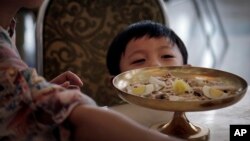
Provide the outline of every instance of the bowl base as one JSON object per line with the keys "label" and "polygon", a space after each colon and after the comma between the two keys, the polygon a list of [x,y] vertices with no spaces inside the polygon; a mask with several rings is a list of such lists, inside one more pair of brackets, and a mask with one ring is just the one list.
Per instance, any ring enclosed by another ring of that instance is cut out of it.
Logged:
{"label": "bowl base", "polygon": [[165,123],[160,123],[152,126],[151,128],[155,129],[165,134],[180,138],[185,139],[191,141],[197,141],[195,140],[202,141],[207,141],[209,138],[209,133],[210,133],[209,129],[200,125],[196,124],[192,124],[187,118],[185,112],[174,112],[174,114],[172,118],[169,122]]}
{"label": "bowl base", "polygon": [[[190,141],[208,141],[209,139],[210,132],[209,128],[207,128],[197,124],[192,124],[191,130],[187,128],[183,129],[183,128],[173,127],[175,128],[170,127],[168,123],[164,122],[166,123],[162,122],[164,123],[159,123],[151,126],[150,128],[156,130],[157,130],[163,133],[164,134],[172,136],[179,138],[181,138]],[[184,125],[183,127],[185,127]]]}

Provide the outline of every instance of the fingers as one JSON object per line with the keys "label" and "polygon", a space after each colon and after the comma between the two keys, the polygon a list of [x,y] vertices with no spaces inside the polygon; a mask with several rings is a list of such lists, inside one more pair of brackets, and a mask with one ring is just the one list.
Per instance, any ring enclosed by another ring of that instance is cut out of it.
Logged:
{"label": "fingers", "polygon": [[71,82],[67,81],[62,84],[59,85],[67,89],[76,89],[80,90],[80,87],[76,85],[70,85],[70,83]]}
{"label": "fingers", "polygon": [[70,71],[66,71],[68,72],[65,72],[65,76],[68,81],[70,81],[71,86],[72,85],[83,86],[83,83],[79,77],[75,74]]}
{"label": "fingers", "polygon": [[71,82],[67,81],[62,84],[60,84],[62,87],[67,88],[69,87],[70,83]]}
{"label": "fingers", "polygon": [[63,73],[58,76],[49,82],[53,83],[58,84],[63,86],[66,85],[66,82],[69,82],[70,85],[75,85],[79,87],[83,86],[83,83],[79,77],[75,74],[70,71],[67,71]]}
{"label": "fingers", "polygon": [[80,87],[76,85],[70,85],[66,88],[69,89],[80,89]]}

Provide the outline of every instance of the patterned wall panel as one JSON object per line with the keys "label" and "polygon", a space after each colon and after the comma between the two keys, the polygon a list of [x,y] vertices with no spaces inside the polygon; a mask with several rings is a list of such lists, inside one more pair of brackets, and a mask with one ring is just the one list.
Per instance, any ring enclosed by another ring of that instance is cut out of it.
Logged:
{"label": "patterned wall panel", "polygon": [[112,86],[105,63],[106,52],[109,44],[116,34],[129,24],[141,20],[149,19],[163,23],[166,23],[166,19],[159,1],[155,0],[51,0],[45,10],[45,14],[43,24],[43,70],[45,78],[49,80],[53,78],[63,71],[70,70],[79,75],[85,83],[82,91],[96,100],[99,105],[107,105],[109,106],[122,103],[122,100],[115,94],[117,93]]}

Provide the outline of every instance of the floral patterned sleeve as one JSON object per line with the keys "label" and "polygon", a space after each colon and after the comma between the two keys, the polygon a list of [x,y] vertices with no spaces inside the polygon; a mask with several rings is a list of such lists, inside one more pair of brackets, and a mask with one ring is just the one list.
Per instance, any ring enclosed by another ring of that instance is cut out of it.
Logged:
{"label": "floral patterned sleeve", "polygon": [[[64,122],[74,107],[84,102],[82,97],[82,93],[78,90],[67,90],[57,85],[52,84],[47,82],[43,77],[38,76],[35,70],[27,67],[27,65],[22,61],[11,40],[7,31],[0,27],[0,140],[7,138],[10,140],[16,140],[17,135],[23,134],[23,140],[32,140],[39,134],[45,134],[50,131],[57,127],[60,123]],[[54,140],[50,137],[43,140]],[[17,140],[22,140],[20,138]]]}

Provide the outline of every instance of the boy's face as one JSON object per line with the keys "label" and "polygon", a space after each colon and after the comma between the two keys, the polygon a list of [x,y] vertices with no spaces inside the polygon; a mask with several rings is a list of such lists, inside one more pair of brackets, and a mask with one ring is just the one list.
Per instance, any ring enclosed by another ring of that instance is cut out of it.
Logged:
{"label": "boy's face", "polygon": [[120,62],[120,68],[121,72],[122,72],[133,69],[146,67],[161,66],[179,66],[183,65],[183,58],[178,48],[175,44],[171,43],[169,39],[165,37],[157,38],[149,38],[148,36],[144,36],[144,37],[136,39],[137,40],[132,40],[127,44],[125,52],[122,54]]}

